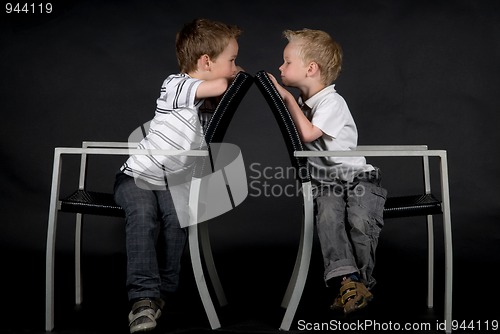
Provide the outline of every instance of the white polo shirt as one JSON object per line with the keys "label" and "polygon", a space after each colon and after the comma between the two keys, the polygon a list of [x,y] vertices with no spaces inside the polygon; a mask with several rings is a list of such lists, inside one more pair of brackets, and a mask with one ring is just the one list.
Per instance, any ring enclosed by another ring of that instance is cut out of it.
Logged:
{"label": "white polo shirt", "polygon": [[[307,149],[313,151],[323,151],[352,150],[356,148],[358,135],[356,125],[345,100],[335,91],[335,85],[329,85],[304,102],[300,97],[298,101],[302,110],[311,123],[323,131],[323,135],[311,143],[304,143]],[[374,167],[366,163],[365,157],[308,157],[311,168],[311,175],[315,183],[324,183],[328,184],[333,182],[333,180],[352,181],[355,175],[364,172],[374,170]]]}

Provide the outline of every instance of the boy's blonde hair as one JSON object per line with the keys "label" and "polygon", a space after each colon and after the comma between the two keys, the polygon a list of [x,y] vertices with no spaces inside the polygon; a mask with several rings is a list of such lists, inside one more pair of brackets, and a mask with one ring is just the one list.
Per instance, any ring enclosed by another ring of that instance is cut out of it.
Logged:
{"label": "boy's blonde hair", "polygon": [[223,51],[229,43],[230,39],[239,37],[242,31],[239,27],[219,22],[206,19],[197,19],[185,25],[176,35],[176,51],[179,67],[181,72],[186,73],[196,70],[198,60],[202,55],[207,54],[211,59],[215,60]]}
{"label": "boy's blonde hair", "polygon": [[316,62],[320,69],[322,84],[329,85],[335,81],[340,73],[342,65],[342,59],[343,55],[341,47],[328,33],[319,30],[303,29],[298,31],[286,30],[283,33],[284,37],[290,42],[297,42],[300,47],[299,55],[304,63]]}

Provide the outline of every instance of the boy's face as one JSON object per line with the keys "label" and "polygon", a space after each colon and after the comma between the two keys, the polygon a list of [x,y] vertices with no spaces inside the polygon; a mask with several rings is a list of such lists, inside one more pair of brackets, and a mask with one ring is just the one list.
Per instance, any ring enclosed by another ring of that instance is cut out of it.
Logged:
{"label": "boy's face", "polygon": [[284,85],[292,87],[296,87],[300,86],[301,81],[306,78],[307,71],[307,67],[302,60],[299,55],[300,45],[295,42],[289,42],[285,48],[283,54],[284,62],[279,68],[281,74],[281,78]]}
{"label": "boy's face", "polygon": [[236,39],[232,38],[229,43],[221,54],[217,56],[217,58],[211,61],[211,79],[224,78],[230,79],[234,77],[237,73],[237,69],[235,61],[237,57],[239,48]]}

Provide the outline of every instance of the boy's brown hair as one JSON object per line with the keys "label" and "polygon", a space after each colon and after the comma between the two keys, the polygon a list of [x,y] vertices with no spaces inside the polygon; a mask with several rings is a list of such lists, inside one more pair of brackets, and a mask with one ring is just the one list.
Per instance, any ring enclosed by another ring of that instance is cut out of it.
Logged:
{"label": "boy's brown hair", "polygon": [[231,38],[237,39],[241,34],[242,30],[236,26],[206,19],[196,19],[186,25],[176,34],[176,51],[179,67],[181,72],[186,73],[196,70],[198,60],[202,55],[206,54],[214,61],[223,51],[228,44]]}
{"label": "boy's brown hair", "polygon": [[341,71],[343,54],[341,46],[327,33],[321,30],[303,29],[298,31],[286,30],[283,33],[284,37],[290,42],[297,42],[300,46],[299,55],[304,63],[316,62],[320,69],[322,84],[329,85],[337,79]]}

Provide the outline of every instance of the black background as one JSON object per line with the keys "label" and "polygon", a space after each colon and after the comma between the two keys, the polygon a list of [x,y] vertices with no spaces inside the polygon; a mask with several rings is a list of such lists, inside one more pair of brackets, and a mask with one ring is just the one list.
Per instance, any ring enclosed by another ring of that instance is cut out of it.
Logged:
{"label": "black background", "polygon": [[[0,55],[1,155],[0,173],[1,195],[0,253],[2,258],[2,287],[10,292],[6,299],[29,300],[29,310],[37,318],[29,327],[43,329],[44,254],[54,147],[79,146],[83,140],[126,141],[131,130],[152,118],[161,83],[168,74],[178,71],[174,47],[175,32],[186,22],[201,16],[238,25],[245,31],[239,40],[240,52],[237,62],[250,74],[264,69],[278,76],[285,42],[280,33],[285,29],[313,28],[328,31],[344,48],[344,67],[335,87],[348,103],[359,130],[359,145],[400,145],[421,144],[448,152],[454,255],[454,307],[459,310],[475,309],[479,314],[497,314],[498,305],[478,311],[483,299],[496,300],[500,297],[495,289],[500,243],[499,165],[500,1],[312,1],[302,2],[253,0],[244,2],[214,1],[55,1],[51,14],[1,13]],[[275,172],[290,166],[281,135],[269,108],[254,85],[245,97],[224,139],[241,147],[249,181],[255,181],[248,198],[236,209],[210,222],[215,258],[228,259],[228,265],[219,267],[223,279],[246,287],[233,292],[250,289],[243,297],[261,303],[271,290],[280,296],[293,263],[300,225],[300,197],[279,193],[286,186],[295,184],[294,176],[283,177]],[[384,278],[408,281],[411,287],[425,285],[426,230],[423,217],[388,220],[380,241],[377,273]],[[108,292],[123,297],[123,220],[88,216],[84,229],[84,252],[90,281],[100,276],[97,293]],[[369,162],[383,169],[384,185],[392,196],[422,192],[421,164],[419,159],[367,158]],[[71,299],[72,270],[70,257],[73,245],[73,215],[60,213],[57,246],[59,282]],[[123,158],[92,158],[88,186],[94,190],[112,191],[113,177]],[[68,158],[64,166],[62,195],[76,187],[77,159]],[[436,218],[437,276],[442,279],[442,221]],[[315,259],[308,277],[321,286],[321,259]],[[265,180],[274,192],[269,196],[255,194]],[[439,194],[439,170],[433,161],[433,188]],[[87,263],[105,259],[117,264],[97,266]],[[472,289],[479,281],[485,285],[471,297]],[[273,178],[256,177],[265,169]],[[436,290],[442,294],[442,281],[436,281]]]}

